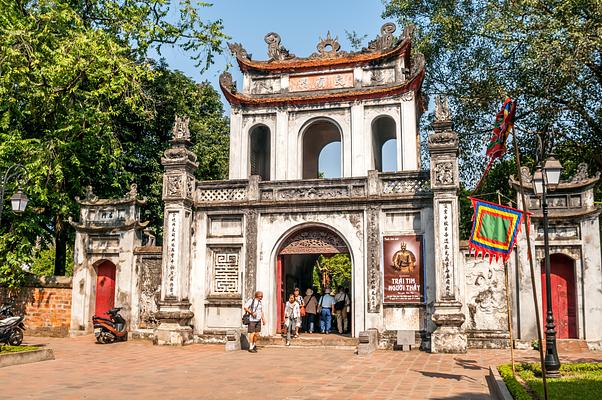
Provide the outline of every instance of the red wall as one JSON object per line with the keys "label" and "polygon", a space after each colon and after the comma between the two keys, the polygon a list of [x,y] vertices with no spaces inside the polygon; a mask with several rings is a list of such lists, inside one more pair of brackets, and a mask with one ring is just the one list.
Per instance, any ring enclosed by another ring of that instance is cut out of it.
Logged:
{"label": "red wall", "polygon": [[42,336],[68,336],[70,325],[72,292],[71,287],[71,278],[63,277],[50,277],[37,280],[20,289],[10,291],[5,288],[0,288],[0,298],[4,304],[9,297],[16,300],[15,311],[24,313],[25,317],[24,322],[26,329],[25,335]]}

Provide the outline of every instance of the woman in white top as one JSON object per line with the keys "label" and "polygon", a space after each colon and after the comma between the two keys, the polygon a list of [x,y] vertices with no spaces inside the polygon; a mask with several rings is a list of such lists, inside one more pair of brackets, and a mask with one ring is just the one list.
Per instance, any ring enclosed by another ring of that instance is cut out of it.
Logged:
{"label": "woman in white top", "polygon": [[297,325],[297,321],[300,320],[300,307],[298,302],[297,302],[294,294],[290,294],[289,300],[286,304],[284,315],[285,317],[285,325],[287,329],[286,345],[290,347],[291,336],[291,332],[295,333]]}

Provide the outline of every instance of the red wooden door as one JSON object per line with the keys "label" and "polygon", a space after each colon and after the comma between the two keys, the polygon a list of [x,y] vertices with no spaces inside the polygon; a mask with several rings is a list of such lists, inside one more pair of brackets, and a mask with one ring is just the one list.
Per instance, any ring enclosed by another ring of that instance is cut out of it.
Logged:
{"label": "red wooden door", "polygon": [[115,283],[115,273],[116,269],[114,264],[108,261],[105,261],[97,267],[96,301],[95,310],[95,315],[103,316],[108,310],[114,307]]}
{"label": "red wooden door", "polygon": [[[575,283],[574,274],[574,263],[572,259],[564,255],[559,254],[555,254],[550,256],[551,262],[551,273],[550,277],[551,285],[552,310],[556,327],[557,338],[562,339],[573,338],[577,338],[576,309]],[[545,327],[545,322],[547,306],[546,298],[545,265],[542,261],[542,272],[543,316]]]}
{"label": "red wooden door", "polygon": [[277,296],[276,300],[277,308],[277,326],[276,330],[278,334],[282,332],[282,322],[284,314],[282,305],[283,293],[284,288],[283,285],[283,256],[277,256],[277,262],[276,281],[277,285],[276,292]]}

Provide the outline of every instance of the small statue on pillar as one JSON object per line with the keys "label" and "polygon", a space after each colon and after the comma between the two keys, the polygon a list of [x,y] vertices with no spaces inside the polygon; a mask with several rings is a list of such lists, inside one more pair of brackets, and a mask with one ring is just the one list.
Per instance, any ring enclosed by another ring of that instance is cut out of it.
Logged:
{"label": "small statue on pillar", "polygon": [[173,141],[190,141],[190,136],[189,126],[190,118],[188,117],[181,117],[176,115],[174,123],[172,130],[172,137]]}

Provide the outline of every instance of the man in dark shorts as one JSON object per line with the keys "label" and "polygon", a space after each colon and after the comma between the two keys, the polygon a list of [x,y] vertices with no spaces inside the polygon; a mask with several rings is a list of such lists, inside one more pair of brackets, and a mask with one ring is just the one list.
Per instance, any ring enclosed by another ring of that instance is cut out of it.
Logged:
{"label": "man in dark shorts", "polygon": [[265,325],[262,300],[263,296],[263,292],[257,291],[254,298],[247,301],[244,306],[245,312],[249,313],[249,320],[248,329],[250,346],[248,352],[257,353],[256,342],[258,336],[259,336],[261,329],[261,325]]}

